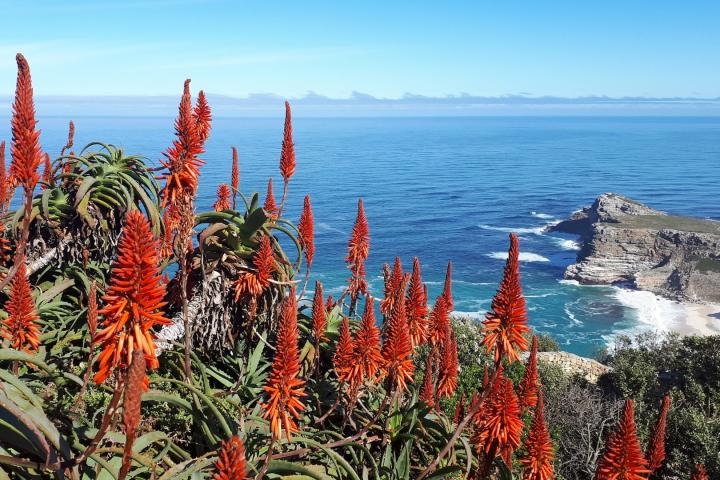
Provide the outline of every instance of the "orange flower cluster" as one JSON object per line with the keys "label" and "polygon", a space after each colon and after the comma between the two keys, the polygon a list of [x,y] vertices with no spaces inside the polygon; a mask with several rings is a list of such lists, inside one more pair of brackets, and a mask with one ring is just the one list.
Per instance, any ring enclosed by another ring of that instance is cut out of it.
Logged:
{"label": "orange flower cluster", "polygon": [[312,264],[315,249],[314,240],[314,223],[309,194],[304,197],[304,206],[298,223],[299,239],[306,261],[308,271]]}
{"label": "orange flower cluster", "polygon": [[616,430],[611,433],[607,441],[604,453],[598,464],[596,475],[596,480],[646,480],[649,474],[648,463],[643,454],[637,435],[634,417],[634,401],[626,400],[622,419]]}
{"label": "orange flower cluster", "polygon": [[653,431],[647,456],[649,463],[649,469],[653,472],[661,468],[666,457],[665,446],[665,435],[667,416],[670,405],[670,399],[669,395],[665,395],[663,399],[657,423]]}
{"label": "orange flower cluster", "polygon": [[427,355],[423,381],[419,397],[420,400],[424,402],[427,406],[431,408],[435,406],[435,395],[433,377],[433,355]]}
{"label": "orange flower cluster", "polygon": [[493,384],[492,389],[482,409],[474,418],[475,430],[472,439],[478,453],[484,453],[490,462],[499,454],[508,466],[511,466],[511,459],[513,451],[519,447],[522,431],[524,426],[522,421],[519,403],[511,380],[505,377],[500,370]]}
{"label": "orange flower cluster", "polygon": [[385,330],[385,340],[381,351],[384,361],[384,369],[388,378],[389,389],[397,388],[402,391],[406,389],[407,382],[412,380],[415,367],[411,357],[413,350],[407,325],[407,315],[405,303],[405,283],[404,280],[399,289],[394,292],[395,296],[392,300],[392,310],[386,323]]}
{"label": "orange flower cluster", "polygon": [[212,117],[211,114],[211,110],[203,90],[199,91],[195,107],[193,113],[195,120],[198,137],[200,141],[204,144],[210,135]]}
{"label": "orange flower cluster", "polygon": [[236,208],[236,201],[237,195],[239,191],[239,180],[240,176],[239,169],[239,164],[237,148],[233,146],[232,149],[232,165],[231,176],[232,198],[232,207],[234,211]]}
{"label": "orange flower cluster", "polygon": [[218,453],[218,460],[214,463],[215,471],[212,478],[215,480],[244,480],[247,476],[247,467],[245,457],[245,449],[242,441],[236,434],[222,443]]}
{"label": "orange flower cluster", "polygon": [[[404,294],[405,277],[400,260],[397,256],[394,261],[392,272],[390,275],[385,274],[385,284],[384,297],[380,304],[380,310],[383,315],[389,316],[394,307],[395,299]],[[390,270],[386,264],[385,271]]]}
{"label": "orange flower cluster", "polygon": [[348,317],[344,317],[339,332],[339,337],[337,342],[333,359],[333,364],[338,380],[342,383],[348,383],[353,366],[354,356],[354,344],[352,336],[350,332],[349,321]]}
{"label": "orange flower cluster", "polygon": [[305,407],[300,400],[305,394],[303,386],[305,382],[298,377],[300,365],[298,345],[299,335],[297,323],[297,304],[293,287],[288,297],[283,300],[282,315],[277,334],[276,348],[271,371],[264,389],[268,397],[267,402],[260,404],[264,411],[263,418],[269,419],[271,431],[274,439],[279,440],[284,433],[288,441],[291,434],[298,431],[296,421]]}
{"label": "orange flower cluster", "polygon": [[28,280],[24,259],[20,259],[19,267],[13,279],[9,296],[4,308],[8,314],[0,329],[0,336],[10,341],[13,349],[29,352],[34,352],[38,350],[40,343],[37,311],[31,295],[31,286]]}
{"label": "orange flower cluster", "polygon": [[452,292],[452,262],[449,262],[447,266],[445,279],[444,282],[443,296],[445,297],[447,310],[450,312],[452,312],[454,308],[454,302]]}
{"label": "orange flower cluster", "polygon": [[280,166],[280,171],[286,185],[294,174],[296,166],[296,160],[293,140],[292,129],[291,108],[289,102],[285,101],[285,112],[284,133],[281,151]]}
{"label": "orange flower cluster", "polygon": [[374,310],[374,300],[369,295],[366,299],[365,308],[363,313],[361,325],[356,334],[353,347],[353,358],[350,370],[348,374],[348,379],[352,387],[357,388],[365,381],[375,382],[378,380],[383,362],[380,347],[380,332],[376,324],[376,320]]}
{"label": "orange flower cluster", "polygon": [[68,128],[68,135],[66,143],[63,147],[61,151],[61,156],[64,155],[65,151],[69,150],[73,147],[74,143],[75,128],[74,121],[70,120]]}
{"label": "orange flower cluster", "polygon": [[440,295],[436,300],[434,307],[430,316],[429,327],[429,342],[434,346],[440,348],[443,346],[449,330],[451,329],[448,309],[446,297],[444,295]]}
{"label": "orange flower cluster", "polygon": [[54,186],[53,169],[52,162],[49,155],[46,152],[43,157],[44,168],[42,176],[41,189],[45,190],[49,187]]}
{"label": "orange flower cluster", "polygon": [[238,300],[244,297],[256,297],[261,295],[270,284],[272,278],[272,274],[276,271],[274,255],[270,239],[266,234],[260,238],[259,247],[253,258],[253,263],[256,271],[246,271],[241,273],[235,283],[235,299]]}
{"label": "orange flower cluster", "polygon": [[517,350],[528,351],[527,341],[523,336],[530,331],[527,322],[527,314],[525,300],[521,289],[519,266],[519,244],[517,235],[513,233],[510,237],[510,246],[501,284],[492,302],[491,309],[485,316],[483,332],[485,336],[482,341],[488,352],[494,350],[495,363],[499,364],[502,359],[506,357],[508,361],[513,362],[520,358]]}
{"label": "orange flower cluster", "polygon": [[131,362],[128,369],[123,401],[123,422],[125,429],[126,439],[121,469],[118,477],[120,480],[124,479],[131,466],[131,460],[132,446],[136,437],[136,432],[141,420],[141,399],[144,388],[146,375],[146,363],[142,350],[136,350],[132,353]]}
{"label": "orange flower cluster", "polygon": [[[154,238],[148,221],[139,211],[133,210],[126,214],[123,231],[118,244],[118,257],[112,268],[109,286],[103,298],[105,305],[99,313],[104,316],[103,328],[94,340],[101,345],[102,351],[98,358],[99,368],[94,377],[95,383],[102,384],[114,369],[129,367],[134,349],[142,350],[149,369],[158,369],[159,363],[155,355],[154,337],[151,329],[156,325],[166,325],[171,322],[163,315],[162,309],[166,290],[158,265],[159,242]],[[145,387],[148,381],[145,376]]]}
{"label": "orange flower cluster", "polygon": [[277,207],[273,192],[273,185],[272,178],[269,178],[267,187],[267,191],[265,200],[263,208],[266,212],[270,218],[276,219],[278,214],[278,207]]}
{"label": "orange flower cluster", "polygon": [[357,215],[348,246],[348,253],[346,259],[348,266],[352,273],[349,283],[349,293],[354,300],[360,293],[367,294],[367,282],[365,276],[365,262],[369,255],[369,226],[365,214],[362,199],[358,199]]}
{"label": "orange flower cluster", "polygon": [[11,123],[12,137],[12,161],[10,169],[10,175],[14,185],[21,185],[28,195],[32,193],[40,178],[38,172],[40,164],[43,160],[43,156],[39,142],[40,131],[36,129],[36,122],[31,76],[29,66],[23,55],[18,53],[16,57],[18,69],[16,89]]}
{"label": "orange flower cluster", "polygon": [[554,477],[553,461],[554,457],[553,447],[547,424],[544,417],[544,403],[542,393],[540,393],[536,403],[536,406],[530,430],[525,441],[525,453],[519,462],[523,465],[523,480],[552,480]]}
{"label": "orange flower cluster", "polygon": [[518,387],[519,398],[522,409],[534,408],[537,402],[540,385],[539,374],[537,364],[538,341],[536,336],[533,336],[531,351],[526,365],[524,375]]}
{"label": "orange flower cluster", "polygon": [[709,480],[709,476],[703,464],[697,464],[696,465],[691,477],[691,480]]}
{"label": "orange flower cluster", "polygon": [[[205,163],[197,156],[204,152],[204,142],[210,130],[209,109],[206,103],[201,106],[199,102],[193,111],[189,86],[191,81],[186,79],[180,103],[178,116],[175,123],[176,138],[165,153],[166,159],[161,162],[169,171],[162,178],[166,180],[166,184],[161,193],[163,208],[175,203],[179,196],[188,194],[193,196],[197,190],[199,175],[199,167]],[[203,118],[197,117],[198,113],[202,114]]]}
{"label": "orange flower cluster", "polygon": [[438,374],[437,391],[438,396],[449,398],[453,395],[457,387],[459,362],[458,361],[457,342],[456,337],[452,329],[448,329],[441,352],[441,356],[440,366]]}
{"label": "orange flower cluster", "polygon": [[421,276],[421,268],[419,259],[416,256],[413,260],[413,270],[408,289],[408,295],[406,303],[409,333],[412,347],[415,348],[424,344],[427,340],[429,323],[428,322],[428,311],[426,294],[424,285]]}
{"label": "orange flower cluster", "polygon": [[213,209],[218,212],[230,209],[230,199],[231,193],[230,188],[226,183],[221,183],[218,187],[216,193],[216,201],[213,205]]}
{"label": "orange flower cluster", "polygon": [[312,308],[312,335],[317,347],[322,341],[327,339],[325,334],[327,327],[327,312],[323,300],[323,289],[322,284],[318,281],[316,281]]}

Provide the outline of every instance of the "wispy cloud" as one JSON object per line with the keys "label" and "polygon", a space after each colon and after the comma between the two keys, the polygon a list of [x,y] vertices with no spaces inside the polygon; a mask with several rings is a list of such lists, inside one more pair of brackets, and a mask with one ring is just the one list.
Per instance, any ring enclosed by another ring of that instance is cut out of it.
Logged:
{"label": "wispy cloud", "polygon": [[278,51],[262,51],[239,53],[228,55],[218,55],[214,57],[193,58],[185,59],[181,62],[164,62],[151,65],[151,69],[177,69],[186,70],[190,68],[208,68],[237,66],[257,64],[272,64],[320,61],[332,58],[344,58],[355,55],[365,54],[366,50],[350,47],[325,47],[321,48],[293,49]]}
{"label": "wispy cloud", "polygon": [[26,56],[33,66],[38,66],[43,69],[71,64],[83,63],[87,66],[89,61],[101,58],[105,59],[116,56],[128,55],[155,49],[159,50],[169,45],[161,42],[147,43],[103,44],[104,43],[86,44],[57,39],[40,42],[16,43],[10,43],[0,44],[0,70],[16,70],[16,65],[14,60],[15,54],[19,52]]}

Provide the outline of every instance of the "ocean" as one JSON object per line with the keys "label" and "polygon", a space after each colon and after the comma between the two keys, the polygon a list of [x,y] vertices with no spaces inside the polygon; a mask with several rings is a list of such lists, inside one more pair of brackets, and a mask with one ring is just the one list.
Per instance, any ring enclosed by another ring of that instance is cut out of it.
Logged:
{"label": "ocean", "polygon": [[[542,233],[547,224],[563,219],[604,192],[616,192],[672,213],[720,220],[720,118],[616,117],[310,118],[293,118],[298,170],[291,182],[287,216],[297,220],[305,193],[311,195],[316,225],[316,254],[313,277],[321,280],[327,291],[338,297],[348,276],[343,259],[359,196],[364,200],[371,233],[371,249],[367,269],[373,296],[382,297],[382,265],[398,256],[409,270],[414,256],[419,256],[432,300],[440,292],[447,261],[453,261],[455,310],[479,319],[488,308],[502,273],[509,231],[520,235],[522,279],[533,329],[553,336],[565,350],[591,356],[618,335],[667,328],[682,311],[678,305],[642,292],[625,291],[612,287],[581,286],[562,280],[564,268],[575,259],[577,247],[574,237]],[[218,183],[230,181],[231,144],[239,149],[242,192],[265,191],[268,176],[273,176],[278,200],[281,192],[278,163],[283,126],[282,118],[216,118],[207,148],[198,201],[199,209],[210,209]],[[128,153],[143,154],[155,163],[173,139],[173,118],[83,117],[76,119],[76,148],[94,140],[121,145]],[[40,117],[43,148],[57,156],[67,134],[67,118]]]}

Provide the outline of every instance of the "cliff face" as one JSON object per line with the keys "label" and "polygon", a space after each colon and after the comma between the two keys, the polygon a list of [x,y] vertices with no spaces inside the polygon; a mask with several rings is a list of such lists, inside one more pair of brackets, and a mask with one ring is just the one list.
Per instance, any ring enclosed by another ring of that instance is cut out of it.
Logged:
{"label": "cliff face", "polygon": [[653,209],[633,200],[609,192],[597,198],[593,204],[572,215],[569,219],[551,227],[549,230],[580,235],[582,244],[576,263],[567,268],[564,278],[576,280],[584,284],[605,284],[628,283],[640,289],[649,291],[678,300],[720,302],[720,222],[686,217],[673,216]]}

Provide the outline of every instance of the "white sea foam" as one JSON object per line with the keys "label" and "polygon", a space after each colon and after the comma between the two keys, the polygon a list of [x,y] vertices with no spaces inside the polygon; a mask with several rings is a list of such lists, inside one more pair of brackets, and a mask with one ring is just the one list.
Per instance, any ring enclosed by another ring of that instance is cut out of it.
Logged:
{"label": "white sea foam", "polygon": [[553,240],[561,249],[566,250],[578,251],[581,249],[580,245],[578,241],[560,238],[554,237]]}
{"label": "white sea foam", "polygon": [[564,307],[564,311],[567,316],[574,324],[578,325],[582,325],[582,323],[570,309],[567,303]]}
{"label": "white sea foam", "polygon": [[534,217],[542,219],[552,219],[556,218],[554,216],[549,214],[532,211],[531,214]]}
{"label": "white sea foam", "polygon": [[545,293],[532,295],[534,294],[528,294],[524,295],[526,299],[527,298],[544,298],[558,295],[558,293],[554,292],[547,292]]}
{"label": "white sea foam", "polygon": [[[524,262],[549,262],[549,259],[538,254],[530,252],[520,252],[518,257],[519,261]],[[507,260],[508,256],[508,252],[491,252],[493,253],[486,254],[486,256],[494,259],[503,260]]]}
{"label": "white sea foam", "polygon": [[571,279],[561,279],[557,281],[560,284],[570,286],[581,288],[602,288],[600,289],[614,288],[606,285],[580,284],[577,280]]}
{"label": "white sea foam", "polygon": [[500,227],[487,225],[483,224],[479,224],[478,227],[485,230],[498,231],[500,232],[522,234],[530,234],[541,235],[545,232],[546,225],[539,226],[535,227]]}
{"label": "white sea foam", "polygon": [[636,290],[632,290],[616,287],[614,296],[622,305],[633,310],[640,327],[644,330],[648,329],[664,331],[670,331],[677,322],[682,320],[686,314],[685,308],[680,303],[658,296],[651,292]]}

